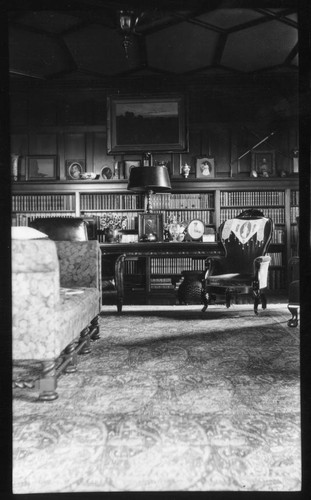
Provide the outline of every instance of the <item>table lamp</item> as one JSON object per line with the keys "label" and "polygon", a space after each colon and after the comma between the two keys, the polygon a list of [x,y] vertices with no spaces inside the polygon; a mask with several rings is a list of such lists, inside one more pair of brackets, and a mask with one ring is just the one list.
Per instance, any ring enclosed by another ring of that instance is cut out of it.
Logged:
{"label": "table lamp", "polygon": [[159,166],[139,167],[133,167],[130,172],[129,180],[127,188],[129,190],[137,192],[142,192],[147,193],[147,213],[152,212],[152,208],[151,197],[152,193],[157,192],[163,192],[171,190],[171,185],[167,168],[166,166],[158,165]]}
{"label": "table lamp", "polygon": [[[163,214],[152,214],[152,209],[151,196],[153,192],[163,192],[171,190],[171,185],[167,168],[161,164],[156,166],[140,167],[134,167],[131,169],[127,189],[137,192],[142,192],[147,193],[147,214],[139,214],[139,233],[142,233],[139,241],[145,241],[149,242],[153,241],[157,241],[158,238],[156,229],[154,225],[157,219],[163,227]],[[145,222],[143,225],[143,218]]]}

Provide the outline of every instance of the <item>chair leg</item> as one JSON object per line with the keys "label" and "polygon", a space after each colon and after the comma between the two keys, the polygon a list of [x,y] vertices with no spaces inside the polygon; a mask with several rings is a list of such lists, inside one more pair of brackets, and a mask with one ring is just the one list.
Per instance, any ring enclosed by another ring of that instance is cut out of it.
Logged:
{"label": "chair leg", "polygon": [[292,317],[289,321],[288,319],[288,323],[287,323],[289,327],[297,327],[298,325],[298,306],[288,306],[288,308],[291,314],[292,314]]}
{"label": "chair leg", "polygon": [[267,300],[265,294],[266,293],[261,292],[260,297],[261,295],[261,299],[262,309],[266,309],[267,307]]}
{"label": "chair leg", "polygon": [[205,312],[208,306],[208,296],[209,296],[207,292],[205,291],[203,286],[202,285],[201,294],[201,301],[203,305],[201,312]]}
{"label": "chair leg", "polygon": [[229,290],[226,290],[225,295],[226,307],[229,308],[231,304],[231,295]]}

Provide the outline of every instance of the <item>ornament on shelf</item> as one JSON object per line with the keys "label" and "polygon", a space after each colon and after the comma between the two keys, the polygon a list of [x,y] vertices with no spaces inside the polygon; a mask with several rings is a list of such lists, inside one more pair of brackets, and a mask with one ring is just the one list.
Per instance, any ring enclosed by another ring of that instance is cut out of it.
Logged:
{"label": "ornament on shelf", "polygon": [[189,176],[190,170],[191,169],[189,165],[187,163],[181,167],[182,176],[183,175],[186,179]]}

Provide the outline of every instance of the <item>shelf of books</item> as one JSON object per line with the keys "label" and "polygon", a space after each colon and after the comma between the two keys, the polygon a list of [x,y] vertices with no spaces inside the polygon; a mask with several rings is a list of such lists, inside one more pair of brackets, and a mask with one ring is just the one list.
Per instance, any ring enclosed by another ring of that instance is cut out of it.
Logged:
{"label": "shelf of books", "polygon": [[160,193],[153,195],[152,201],[153,211],[156,213],[163,213],[163,221],[165,225],[174,220],[180,223],[186,223],[193,219],[198,219],[202,220],[206,227],[215,225],[215,195],[214,190],[210,192],[198,193]]}
{"label": "shelf of books", "polygon": [[75,215],[76,206],[74,193],[59,194],[51,193],[53,194],[47,193],[43,194],[12,194],[12,226],[27,226],[33,219],[41,216],[44,217],[53,217],[58,216],[67,217],[71,217]]}
{"label": "shelf of books", "polygon": [[102,222],[110,217],[118,218],[123,220],[127,230],[135,230],[137,227],[137,217],[138,213],[143,211],[144,207],[144,199],[143,195],[124,193],[80,193],[80,212],[81,216],[94,218],[96,221],[98,240],[104,243],[104,234]]}

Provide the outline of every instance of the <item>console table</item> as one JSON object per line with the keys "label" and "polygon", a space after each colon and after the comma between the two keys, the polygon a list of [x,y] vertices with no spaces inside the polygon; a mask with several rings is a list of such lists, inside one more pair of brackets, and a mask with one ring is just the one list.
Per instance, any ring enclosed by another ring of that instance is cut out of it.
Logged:
{"label": "console table", "polygon": [[[124,299],[124,263],[126,259],[130,260],[139,257],[167,257],[171,258],[186,257],[215,257],[224,255],[224,251],[222,245],[218,243],[188,242],[141,242],[139,243],[104,243],[100,244],[102,255],[115,256],[115,271],[114,269],[117,297],[117,304],[118,312],[121,313]],[[147,266],[147,274],[146,278],[147,288],[147,294],[150,293],[150,266]]]}

